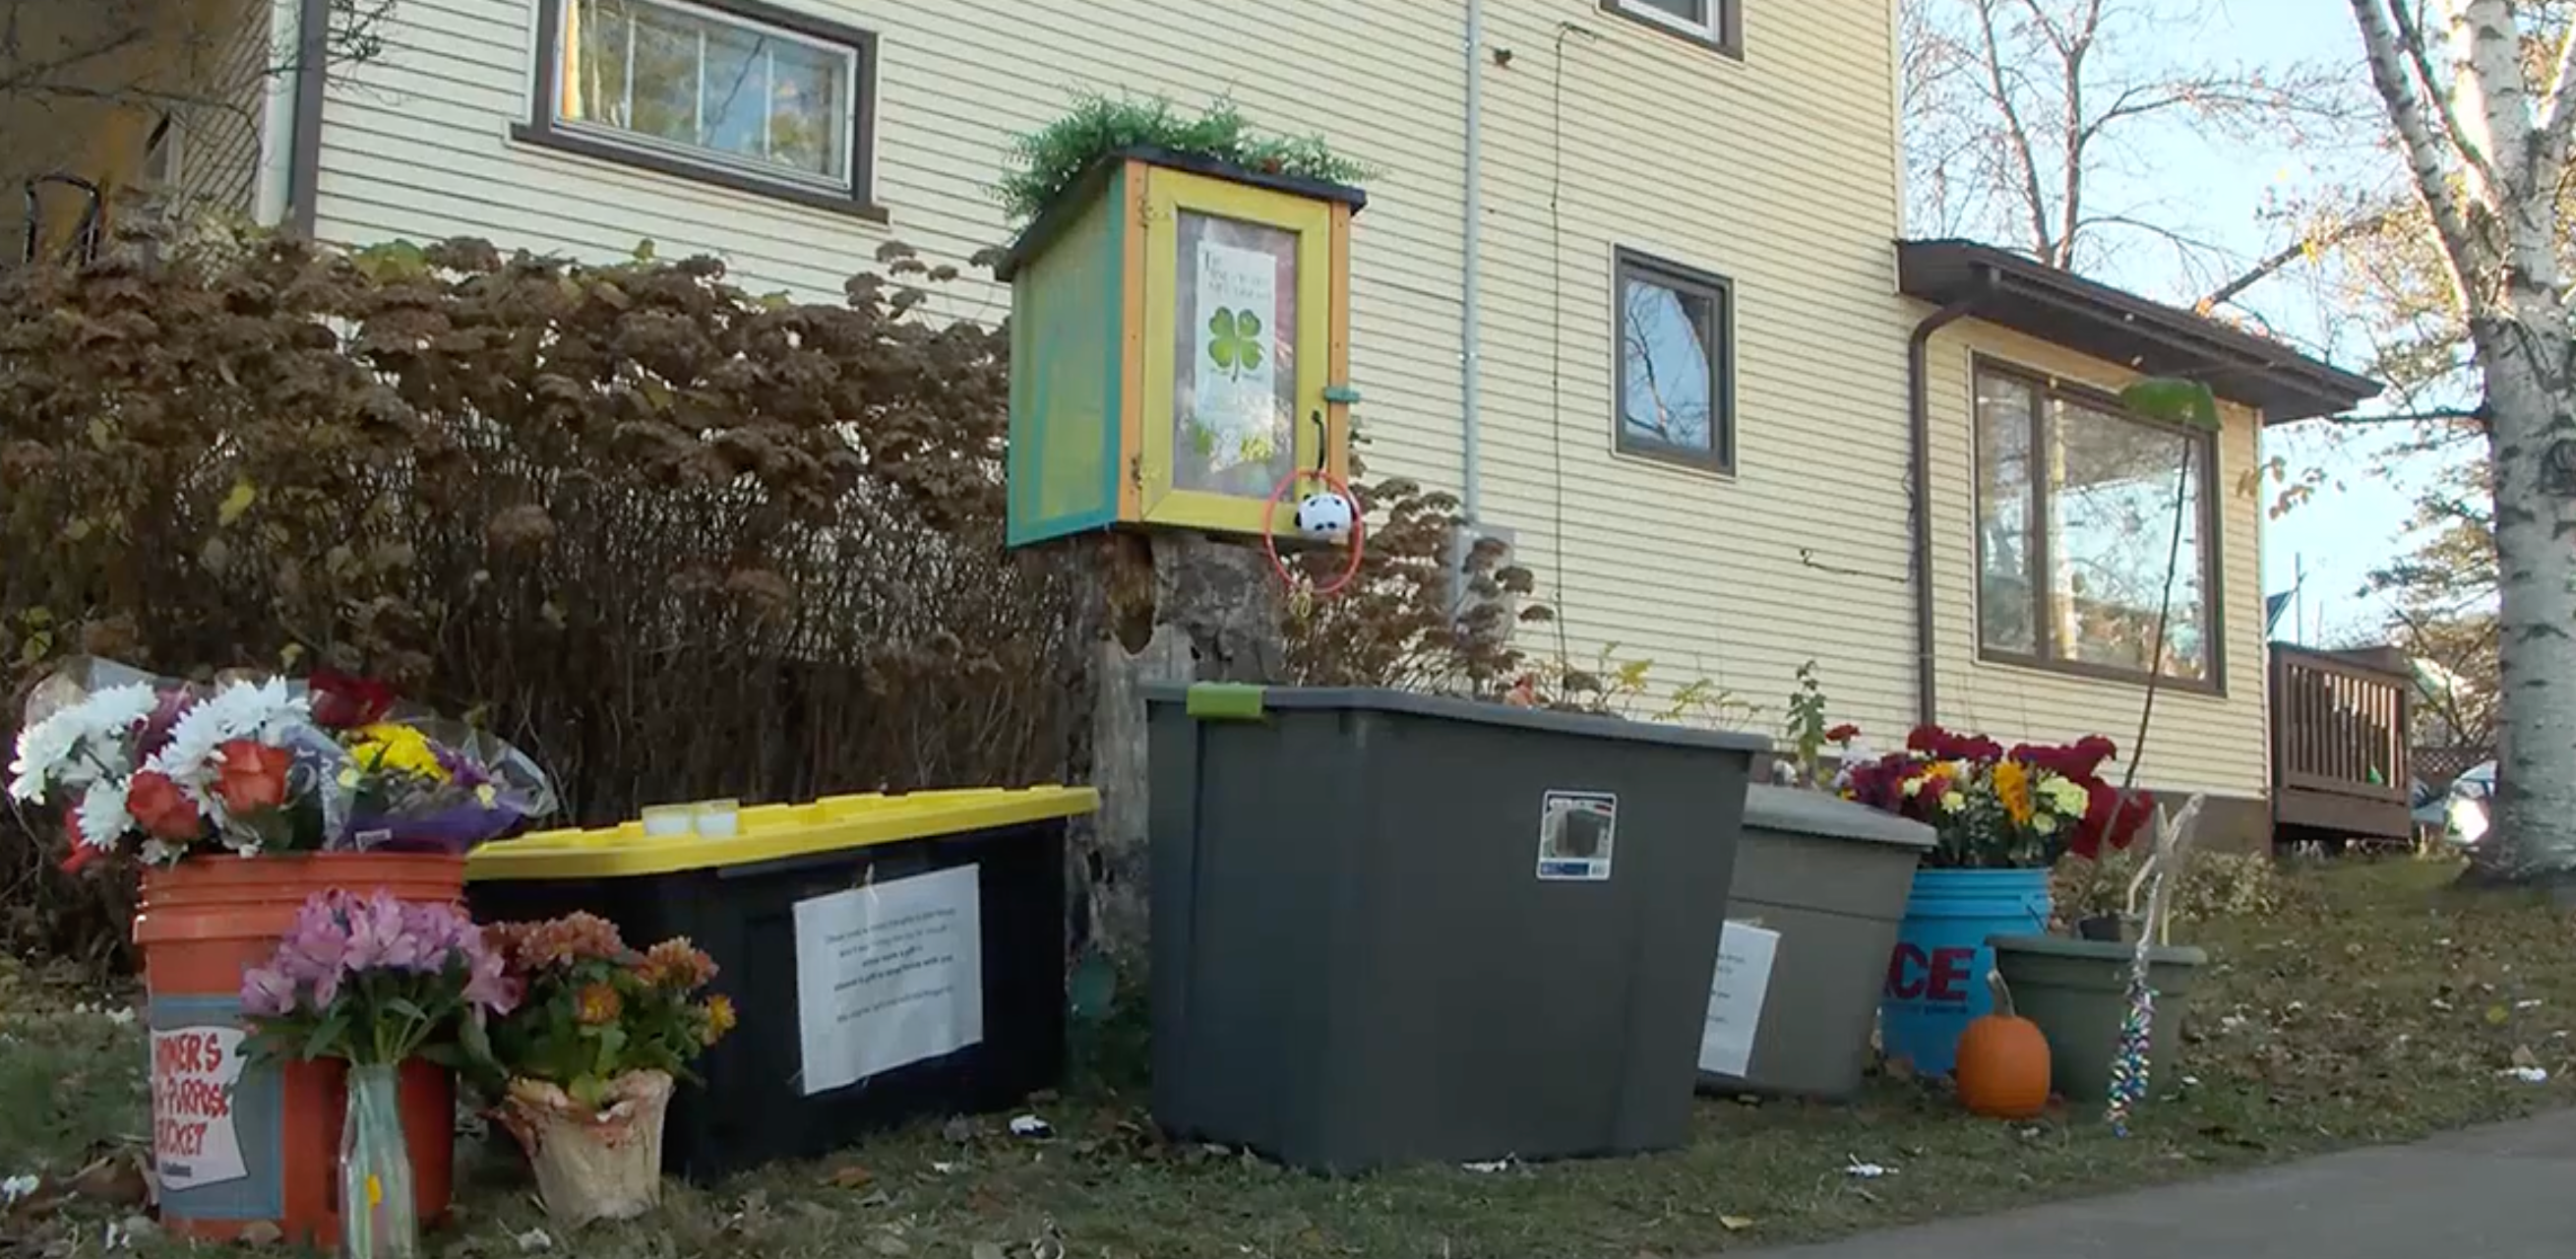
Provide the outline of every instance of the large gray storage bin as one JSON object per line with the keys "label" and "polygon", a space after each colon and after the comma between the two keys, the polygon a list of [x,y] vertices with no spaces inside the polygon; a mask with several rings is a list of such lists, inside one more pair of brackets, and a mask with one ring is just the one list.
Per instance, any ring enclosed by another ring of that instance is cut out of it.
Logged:
{"label": "large gray storage bin", "polygon": [[1150,691],[1153,1104],[1159,1123],[1180,1136],[1250,1147],[1298,1167],[1343,1172],[1404,1163],[1616,1154],[1678,1146],[1688,1139],[1696,1052],[1751,758],[1759,738],[1380,691],[1271,689],[1255,715],[1199,718],[1189,709],[1244,711],[1240,693]]}
{"label": "large gray storage bin", "polygon": [[1741,1075],[1703,1069],[1700,1080],[1707,1088],[1840,1098],[1855,1092],[1865,1070],[1873,1022],[1920,856],[1935,843],[1932,827],[1819,792],[1755,784],[1750,786],[1725,919],[1779,934],[1748,1065]]}

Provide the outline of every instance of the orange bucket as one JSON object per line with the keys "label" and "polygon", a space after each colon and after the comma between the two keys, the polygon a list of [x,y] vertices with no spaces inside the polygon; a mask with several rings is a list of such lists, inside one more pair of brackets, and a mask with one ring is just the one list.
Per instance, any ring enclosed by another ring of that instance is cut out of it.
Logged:
{"label": "orange bucket", "polygon": [[[267,962],[311,894],[336,889],[368,895],[380,889],[406,901],[461,904],[465,863],[460,855],[326,853],[252,858],[194,858],[146,873],[134,936],[143,953],[152,1043],[153,1142],[164,1228],[197,1239],[232,1240],[262,1222],[276,1227],[288,1243],[331,1248],[339,1241],[336,1170],[345,1105],[345,1068],[338,1062],[243,1062],[240,990],[244,970]],[[448,1212],[453,1169],[455,1086],[452,1072],[415,1059],[401,1073],[399,1104],[411,1160],[419,1219],[427,1226]]]}

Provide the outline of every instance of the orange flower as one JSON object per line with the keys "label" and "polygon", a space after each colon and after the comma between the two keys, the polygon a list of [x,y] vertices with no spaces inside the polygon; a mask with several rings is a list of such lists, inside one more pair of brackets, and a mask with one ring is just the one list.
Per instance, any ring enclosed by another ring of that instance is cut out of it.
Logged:
{"label": "orange flower", "polygon": [[203,833],[204,823],[196,806],[171,778],[157,771],[145,770],[134,774],[129,786],[128,810],[150,835],[165,842],[183,842],[195,840]]}
{"label": "orange flower", "polygon": [[501,951],[509,965],[525,972],[590,960],[613,959],[627,951],[615,925],[592,914],[577,912],[561,918],[532,923],[500,924],[486,930],[486,940]]}
{"label": "orange flower", "polygon": [[622,1001],[616,989],[608,983],[595,983],[583,987],[576,996],[576,1017],[583,1025],[600,1026],[615,1022],[622,1010]]}
{"label": "orange flower", "polygon": [[272,747],[252,739],[238,739],[220,745],[221,766],[213,789],[229,813],[239,818],[282,808],[286,801],[292,754],[283,748]]}
{"label": "orange flower", "polygon": [[2011,821],[2017,825],[2028,825],[2035,811],[2030,773],[2026,766],[2017,761],[2007,759],[1997,763],[1992,770],[1992,781],[1998,797]]}
{"label": "orange flower", "polygon": [[668,988],[681,992],[693,991],[711,982],[718,972],[717,966],[707,954],[695,948],[687,937],[676,937],[654,945],[636,967],[637,975],[651,986]]}
{"label": "orange flower", "polygon": [[705,1005],[706,1026],[702,1039],[704,1044],[711,1046],[737,1025],[738,1019],[734,1006],[728,997],[719,994],[710,998]]}

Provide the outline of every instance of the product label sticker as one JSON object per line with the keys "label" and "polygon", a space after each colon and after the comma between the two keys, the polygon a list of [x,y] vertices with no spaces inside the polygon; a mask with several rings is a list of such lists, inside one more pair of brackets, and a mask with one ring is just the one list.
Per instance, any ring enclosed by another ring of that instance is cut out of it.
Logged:
{"label": "product label sticker", "polygon": [[1606,881],[1611,877],[1615,843],[1617,800],[1614,794],[1576,791],[1549,791],[1543,796],[1536,877],[1544,881]]}

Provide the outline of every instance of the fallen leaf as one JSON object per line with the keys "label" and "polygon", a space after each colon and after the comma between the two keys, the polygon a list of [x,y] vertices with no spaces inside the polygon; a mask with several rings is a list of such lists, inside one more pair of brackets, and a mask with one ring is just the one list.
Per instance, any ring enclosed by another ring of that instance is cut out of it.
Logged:
{"label": "fallen leaf", "polygon": [[1720,1215],[1718,1221],[1722,1227],[1731,1232],[1743,1231],[1753,1226],[1756,1221],[1750,1217],[1731,1215]]}
{"label": "fallen leaf", "polygon": [[282,1230],[274,1223],[267,1221],[257,1221],[245,1227],[239,1238],[241,1243],[252,1246],[275,1246],[284,1240]]}
{"label": "fallen leaf", "polygon": [[970,1249],[971,1259],[1006,1259],[1006,1252],[1000,1245],[990,1242],[976,1242]]}
{"label": "fallen leaf", "polygon": [[2517,1068],[2527,1068],[2539,1066],[2539,1060],[2533,1050],[2527,1046],[2517,1046],[2513,1051],[2511,1057],[2512,1065]]}
{"label": "fallen leaf", "polygon": [[541,1227],[531,1229],[517,1235],[513,1240],[522,1253],[535,1253],[552,1249],[555,1242],[548,1232]]}
{"label": "fallen leaf", "polygon": [[150,1195],[149,1181],[139,1164],[131,1157],[111,1156],[94,1162],[77,1173],[68,1185],[70,1193],[93,1202],[129,1206],[144,1206]]}
{"label": "fallen leaf", "polygon": [[863,1188],[874,1181],[874,1173],[862,1165],[852,1164],[840,1168],[834,1171],[829,1178],[829,1184],[847,1190]]}
{"label": "fallen leaf", "polygon": [[870,1238],[868,1245],[879,1254],[890,1255],[904,1255],[910,1253],[910,1245],[902,1239],[891,1234],[881,1233]]}
{"label": "fallen leaf", "polygon": [[2484,1015],[2485,1021],[2491,1025],[2500,1026],[2509,1021],[2510,1013],[2505,1006],[2499,1004],[2488,1007]]}

